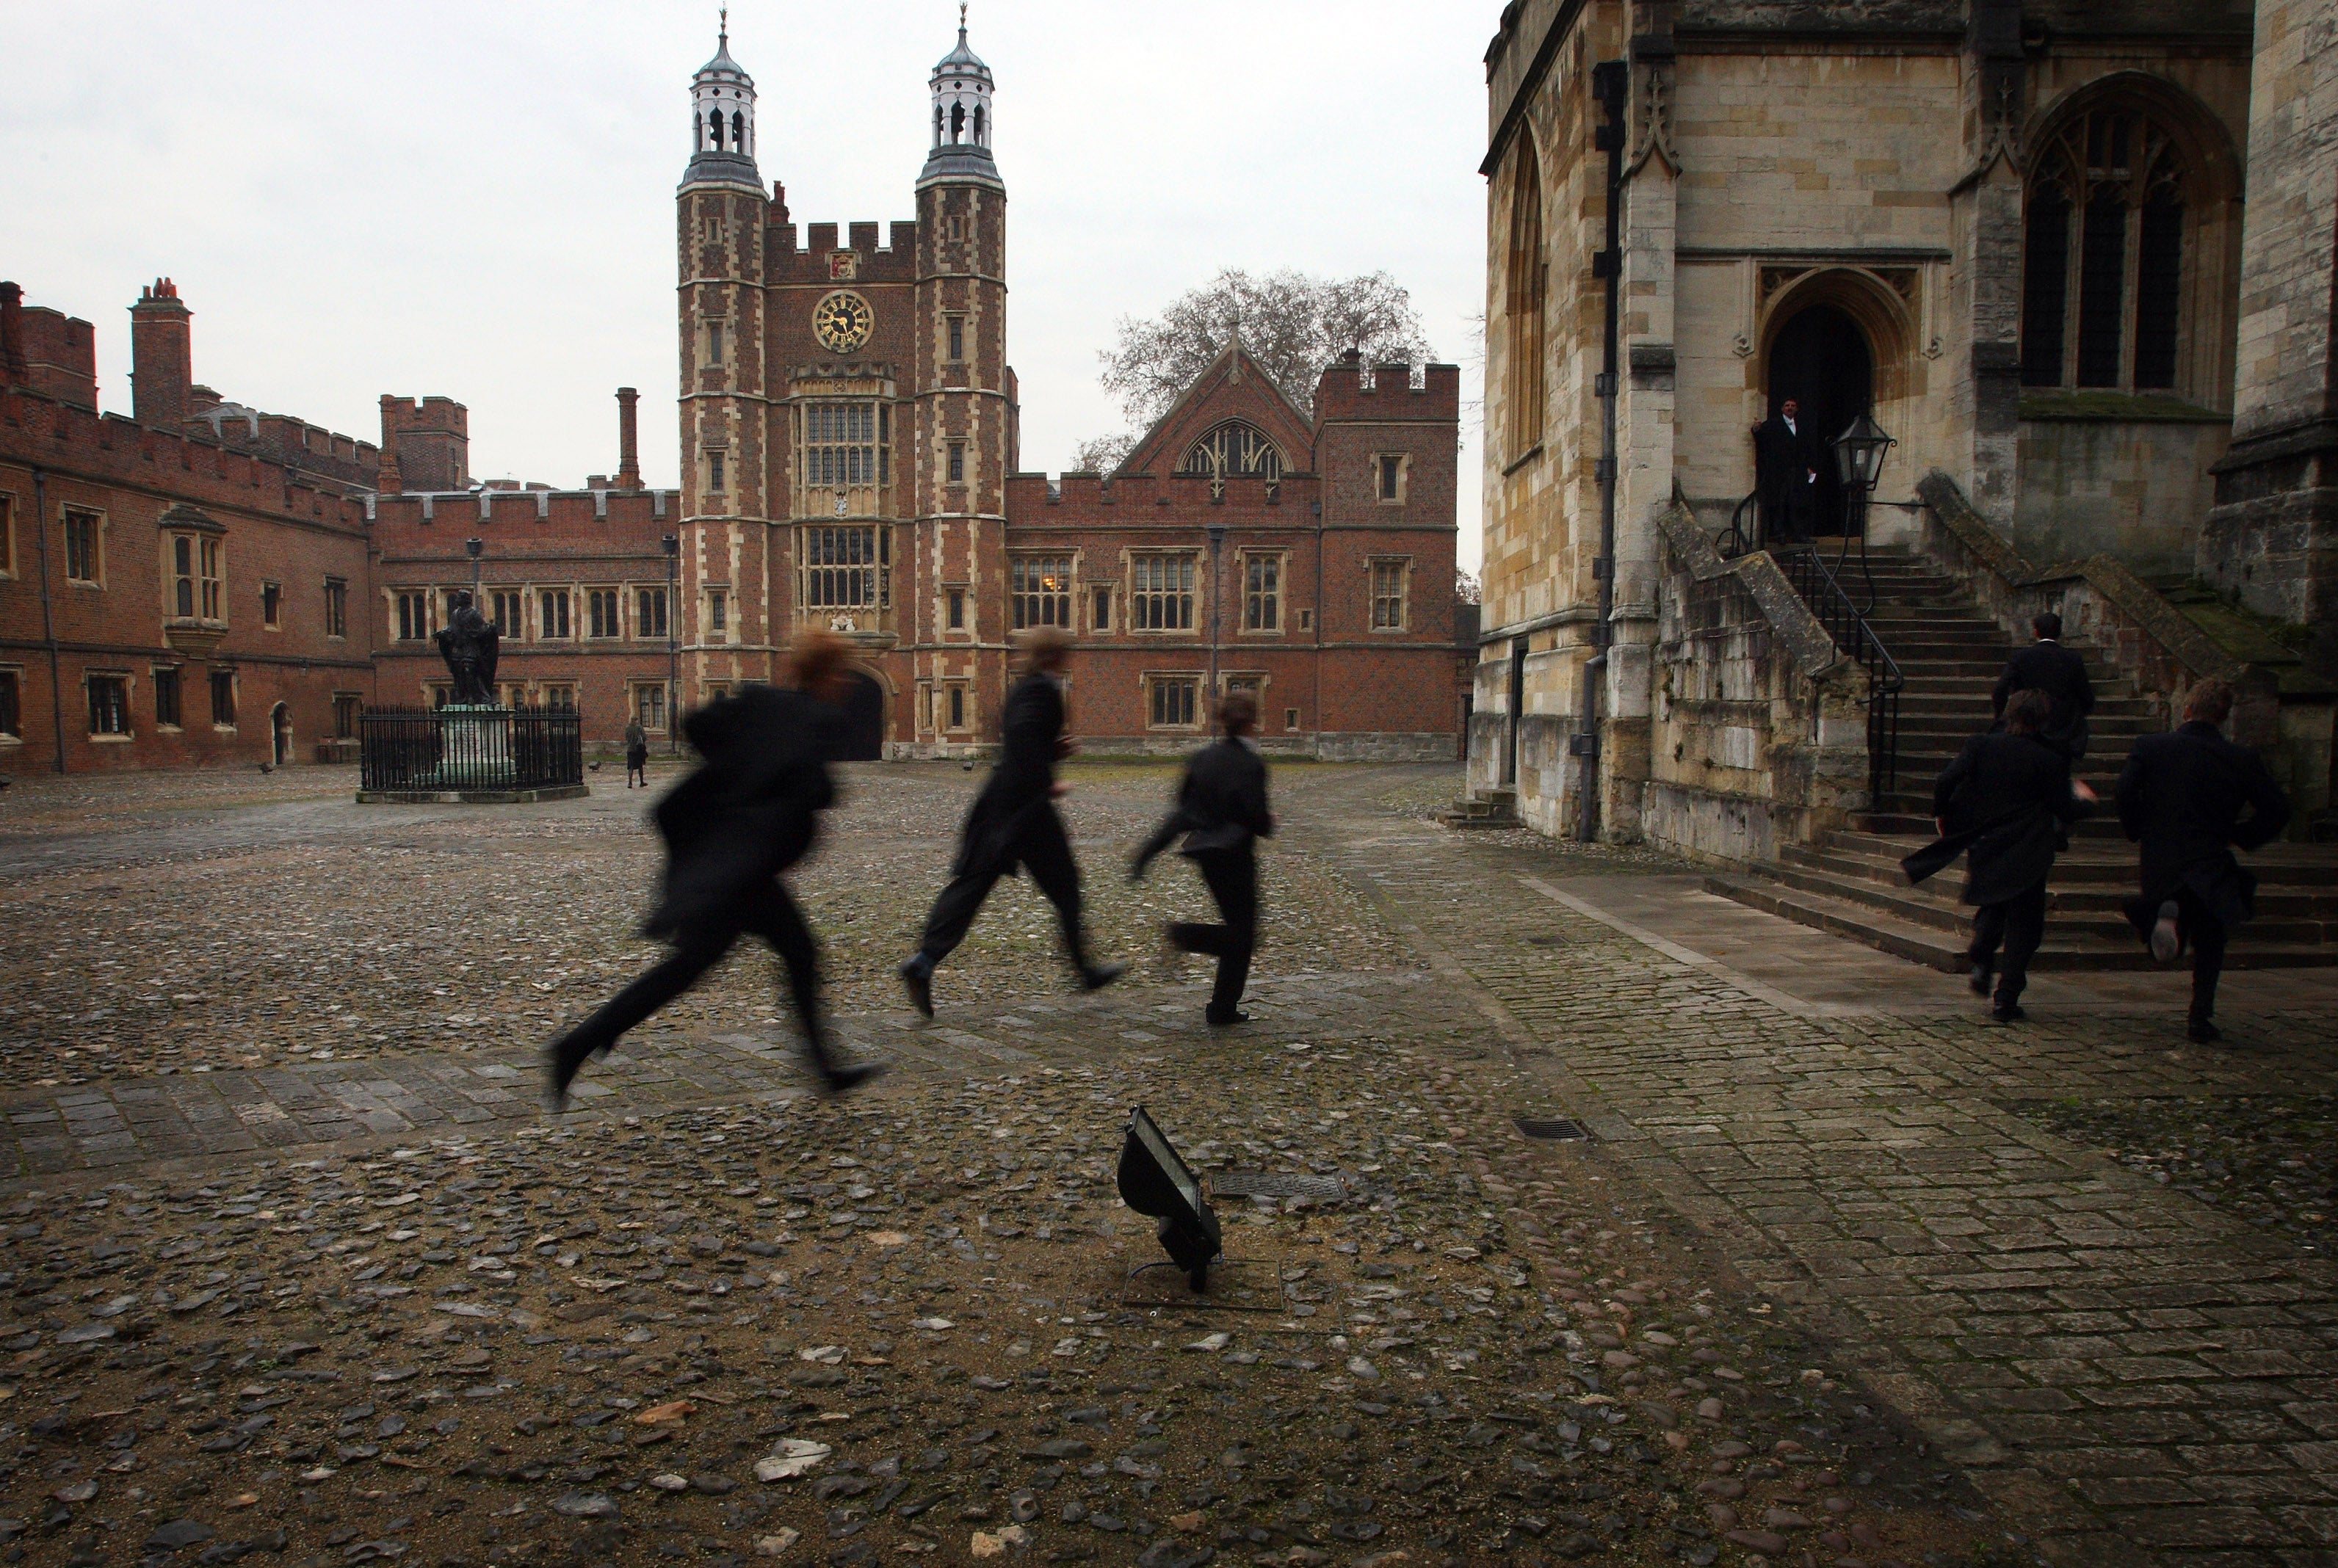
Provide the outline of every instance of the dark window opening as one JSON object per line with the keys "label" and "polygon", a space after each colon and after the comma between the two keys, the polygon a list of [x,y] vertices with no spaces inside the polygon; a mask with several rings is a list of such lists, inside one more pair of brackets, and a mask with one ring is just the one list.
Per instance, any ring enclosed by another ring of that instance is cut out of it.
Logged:
{"label": "dark window opening", "polygon": [[2175,387],[2179,332],[2183,207],[2173,191],[2164,187],[2156,191],[2142,212],[2137,260],[2135,386],[2140,389],[2164,389]]}
{"label": "dark window opening", "polygon": [[2078,384],[2082,387],[2116,387],[2119,381],[2127,217],[2127,205],[2115,190],[2106,187],[2088,203],[2083,226],[2080,283]]}
{"label": "dark window opening", "polygon": [[965,629],[965,606],[966,595],[962,590],[951,590],[948,595],[948,628],[953,631],[961,631]]}
{"label": "dark window opening", "polygon": [[21,740],[22,733],[20,674],[17,671],[0,671],[0,735]]}
{"label": "dark window opening", "polygon": [[335,693],[332,701],[334,737],[339,740],[353,739],[358,735],[359,717],[363,704],[361,696],[354,693]]}
{"label": "dark window opening", "polygon": [[232,726],[236,721],[236,696],[235,677],[232,671],[218,671],[211,673],[210,679],[211,720],[215,725]]}
{"label": "dark window opening", "polygon": [[951,730],[962,730],[965,726],[966,707],[964,688],[953,686],[948,690],[948,723]]}
{"label": "dark window opening", "polygon": [[2038,190],[2031,202],[2026,230],[2021,380],[2025,386],[2057,387],[2063,381],[2070,209],[2068,196],[2056,186]]}
{"label": "dark window opening", "polygon": [[91,675],[87,680],[91,735],[127,735],[131,732],[128,708],[128,682],[125,677],[112,675]]}
{"label": "dark window opening", "polygon": [[181,727],[182,720],[182,677],[177,668],[153,671],[155,716],[158,726]]}
{"label": "dark window opening", "polygon": [[966,112],[962,103],[955,103],[951,106],[949,122],[950,140],[953,144],[963,142],[966,122]]}

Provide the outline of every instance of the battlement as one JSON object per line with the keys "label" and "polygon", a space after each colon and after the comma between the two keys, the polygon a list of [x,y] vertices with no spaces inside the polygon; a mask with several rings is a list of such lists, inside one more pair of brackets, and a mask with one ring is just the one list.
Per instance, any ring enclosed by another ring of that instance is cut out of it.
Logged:
{"label": "battlement", "polygon": [[90,322],[44,307],[25,307],[19,285],[0,281],[0,387],[22,387],[94,412],[98,405],[93,328]]}
{"label": "battlement", "polygon": [[1400,362],[1366,367],[1358,358],[1349,358],[1323,370],[1316,397],[1317,426],[1334,422],[1394,420],[1459,420],[1459,370],[1457,365],[1431,363],[1421,368],[1423,386],[1412,386],[1413,367]]}
{"label": "battlement", "polygon": [[163,492],[193,504],[314,520],[350,529],[363,528],[364,502],[338,489],[326,490],[295,467],[196,433],[160,429],[115,414],[103,414],[27,387],[0,387],[0,462],[46,466],[79,477]]}
{"label": "battlement", "polygon": [[1120,523],[1134,527],[1154,521],[1153,508],[1205,510],[1224,507],[1237,510],[1275,508],[1291,510],[1292,526],[1311,520],[1316,485],[1314,475],[1291,474],[1276,484],[1252,475],[1227,478],[1221,492],[1213,495],[1212,480],[1207,475],[1134,474],[1114,477],[1092,472],[1067,471],[1052,480],[1044,473],[1010,473],[1006,481],[1007,513],[1018,520],[1043,524],[1053,520],[1038,514],[1044,507],[1114,508],[1124,512]]}
{"label": "battlement", "polygon": [[[798,250],[798,227],[791,222],[776,223],[768,231],[766,248],[767,270],[774,282],[854,281],[879,282],[915,281],[918,225],[914,220],[890,222],[885,246],[879,246],[879,223],[858,220],[842,227],[832,221],[804,225],[802,248]],[[853,277],[848,280],[831,271],[830,257],[841,250],[854,253]]]}
{"label": "battlement", "polygon": [[[382,549],[447,547],[440,531],[458,529],[484,538],[490,556],[499,548],[495,530],[509,529],[502,546],[544,549],[547,531],[580,530],[583,554],[662,554],[657,539],[681,515],[679,491],[613,487],[565,490],[499,480],[475,489],[406,492],[366,497],[366,513]],[[554,542],[578,546],[578,535]]]}
{"label": "battlement", "polygon": [[467,487],[467,411],[464,405],[444,397],[408,398],[384,394],[379,400],[382,426],[380,451],[385,485],[393,470],[398,488],[437,491],[458,490]]}
{"label": "battlement", "polygon": [[372,489],[378,479],[380,454],[377,446],[291,416],[270,414],[222,400],[208,388],[195,387],[194,408],[182,422],[190,432],[202,431],[226,446],[244,449],[356,489]]}

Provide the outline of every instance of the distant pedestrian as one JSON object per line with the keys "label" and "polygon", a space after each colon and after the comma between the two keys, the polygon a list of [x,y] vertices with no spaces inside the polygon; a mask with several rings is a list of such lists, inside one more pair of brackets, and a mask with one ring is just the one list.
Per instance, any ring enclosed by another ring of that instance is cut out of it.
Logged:
{"label": "distant pedestrian", "polygon": [[2031,625],[2036,642],[2013,654],[1992,692],[1992,708],[2001,720],[2010,697],[2024,691],[2043,691],[2051,701],[2051,712],[2041,733],[2048,742],[2063,749],[2074,762],[2085,757],[2089,742],[2089,718],[2096,698],[2082,656],[2061,645],[2062,622],[2058,614],[2048,612],[2033,617]]}
{"label": "distant pedestrian", "polygon": [[929,912],[919,950],[898,968],[914,1007],[929,1019],[933,1014],[931,979],[937,966],[960,944],[997,880],[1027,867],[1034,881],[1056,908],[1066,956],[1085,988],[1096,990],[1123,975],[1125,965],[1091,963],[1083,927],[1079,874],[1066,831],[1054,802],[1070,789],[1056,779],[1055,765],[1077,749],[1065,732],[1066,712],[1060,684],[1072,650],[1069,635],[1057,628],[1039,628],[1025,642],[1027,671],[1007,694],[1003,712],[1001,755],[962,827],[959,848],[948,881]]}
{"label": "distant pedestrian", "polygon": [[788,972],[809,1064],[829,1093],[843,1093],[882,1070],[875,1065],[841,1066],[835,1059],[820,1008],[818,945],[779,875],[808,854],[817,834],[818,816],[835,798],[826,762],[835,748],[849,675],[849,648],[830,632],[810,629],[799,634],[789,656],[794,691],[753,685],[693,712],[685,722],[689,739],[704,761],[656,804],[653,814],[668,849],[663,899],[643,930],[672,940],[673,953],[546,1050],[547,1103],[564,1108],[573,1079],[589,1055],[608,1052],[622,1035],[676,997],[722,959],[742,934],[759,936],[777,952]]}
{"label": "distant pedestrian", "polygon": [[1273,835],[1276,822],[1268,806],[1267,769],[1252,739],[1257,727],[1257,702],[1245,692],[1230,693],[1219,706],[1222,739],[1188,759],[1173,809],[1131,861],[1131,880],[1141,880],[1151,861],[1182,833],[1182,854],[1192,859],[1219,907],[1223,924],[1172,923],[1166,937],[1177,950],[1216,956],[1215,985],[1204,1016],[1212,1026],[1230,1026],[1248,1020],[1239,1009],[1256,944],[1258,903],[1255,839]]}
{"label": "distant pedestrian", "polygon": [[2043,939],[2048,877],[2070,825],[2087,814],[2096,799],[2092,790],[2070,779],[2068,756],[2041,734],[2052,708],[2044,691],[2027,691],[2014,696],[2006,705],[2003,730],[1973,737],[1936,781],[1933,809],[1942,838],[1902,861],[1912,882],[1920,882],[1967,852],[1968,870],[1962,901],[1976,906],[1969,959],[1969,985],[1977,995],[1989,995],[1995,979],[1992,1017],[2004,1024],[2020,1020],[2028,968]]}
{"label": "distant pedestrian", "polygon": [[2210,1044],[2222,1038],[2211,1017],[2229,935],[2253,916],[2256,877],[2235,860],[2233,847],[2254,850],[2279,836],[2292,811],[2285,795],[2254,750],[2230,741],[2220,732],[2235,701],[2230,683],[2213,677],[2192,688],[2182,725],[2172,732],[2138,738],[2117,783],[2116,799],[2122,827],[2140,848],[2141,893],[2124,906],[2128,918],[2160,964],[2173,965],[2188,944],[2195,956],[2187,1035],[2194,1043]]}
{"label": "distant pedestrian", "polygon": [[624,740],[627,773],[626,786],[629,789],[634,787],[637,776],[643,788],[646,788],[646,765],[648,751],[646,733],[637,717],[628,721],[624,733]]}

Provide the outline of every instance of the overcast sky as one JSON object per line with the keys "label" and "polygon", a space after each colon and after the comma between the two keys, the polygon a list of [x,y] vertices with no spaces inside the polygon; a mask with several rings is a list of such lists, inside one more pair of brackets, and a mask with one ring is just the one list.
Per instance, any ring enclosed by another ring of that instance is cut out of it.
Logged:
{"label": "overcast sky", "polygon": [[[642,389],[644,476],[664,486],[677,476],[673,194],[689,151],[688,78],[713,51],[715,6],[660,0],[406,0],[393,5],[0,0],[0,268],[28,297],[96,324],[103,406],[129,411],[127,309],[142,284],[169,274],[193,311],[195,377],[231,400],[378,439],[379,394],[445,394],[468,405],[473,472],[568,485],[615,466],[614,387]],[[1438,355],[1465,366],[1465,400],[1478,397],[1473,318],[1483,308],[1483,57],[1498,0],[975,0],[970,41],[997,76],[996,155],[1009,194],[1009,348],[1022,386],[1024,466],[1060,471],[1080,440],[1123,426],[1095,377],[1117,317],[1148,314],[1225,266],[1341,275],[1385,270],[1410,289]],[[908,220],[928,139],[927,75],[955,39],[955,0],[740,1],[731,10],[732,51],[759,89],[758,162],[765,181],[784,181],[796,222]],[[1478,560],[1478,441],[1474,407],[1465,422],[1460,554]]]}

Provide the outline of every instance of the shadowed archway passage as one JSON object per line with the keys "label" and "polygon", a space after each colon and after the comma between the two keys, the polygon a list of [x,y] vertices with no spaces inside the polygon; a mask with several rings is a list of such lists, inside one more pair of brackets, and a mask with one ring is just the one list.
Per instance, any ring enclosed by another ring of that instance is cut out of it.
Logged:
{"label": "shadowed archway passage", "polygon": [[860,671],[850,673],[850,689],[842,704],[846,717],[842,729],[837,760],[842,761],[879,760],[883,757],[885,691],[874,678]]}
{"label": "shadowed archway passage", "polygon": [[1832,462],[1832,442],[1857,417],[1872,410],[1874,374],[1873,358],[1864,332],[1847,312],[1833,304],[1812,304],[1794,314],[1778,332],[1770,348],[1766,384],[1768,416],[1776,417],[1783,402],[1791,398],[1800,403],[1802,417],[1827,446],[1827,461],[1818,464],[1816,533],[1831,535],[1842,533],[1845,513],[1842,487]]}

